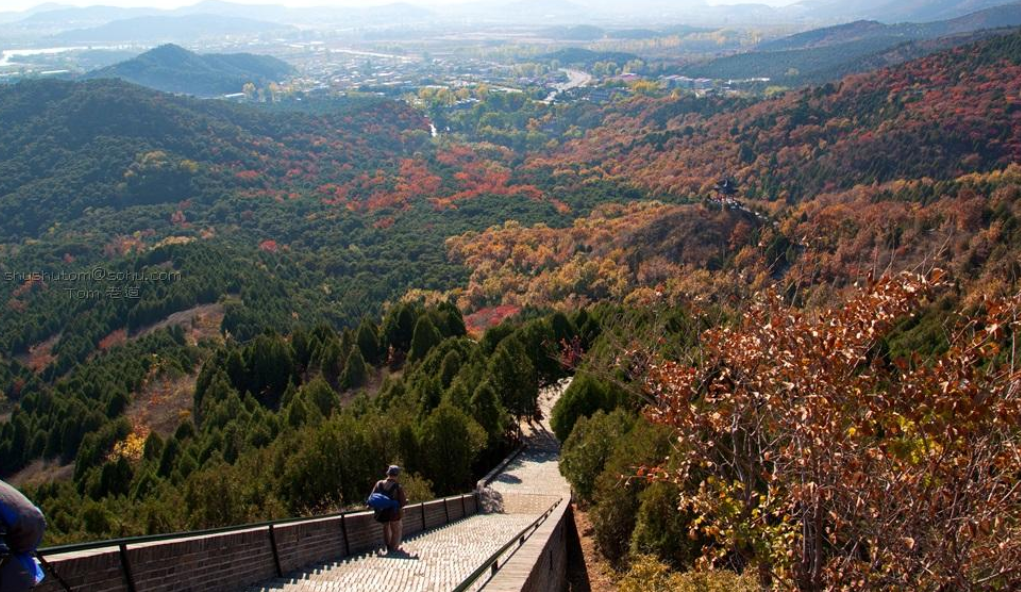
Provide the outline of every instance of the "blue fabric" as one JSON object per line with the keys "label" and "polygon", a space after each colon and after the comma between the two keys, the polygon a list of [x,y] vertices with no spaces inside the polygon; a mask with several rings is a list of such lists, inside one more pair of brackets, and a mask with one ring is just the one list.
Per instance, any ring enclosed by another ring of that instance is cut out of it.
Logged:
{"label": "blue fabric", "polygon": [[[45,575],[39,563],[35,558],[33,553],[15,553],[11,556],[20,563],[25,571],[34,578],[36,586],[44,579]],[[0,501],[0,518],[8,530],[14,527],[19,520],[19,516],[15,509]]]}
{"label": "blue fabric", "polygon": [[14,508],[9,507],[8,505],[0,501],[0,520],[9,528],[13,527],[18,520],[18,515]]}
{"label": "blue fabric", "polygon": [[369,507],[375,510],[395,509],[399,505],[398,501],[393,499],[382,493],[372,493],[366,502]]}
{"label": "blue fabric", "polygon": [[37,559],[30,554],[24,553],[12,555],[22,566],[24,570],[34,578],[36,586],[37,585],[44,580],[45,575]]}

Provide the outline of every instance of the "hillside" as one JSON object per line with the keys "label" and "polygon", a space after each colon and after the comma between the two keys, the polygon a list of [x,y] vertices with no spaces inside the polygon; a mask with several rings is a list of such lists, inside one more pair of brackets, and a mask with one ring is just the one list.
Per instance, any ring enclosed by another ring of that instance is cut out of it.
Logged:
{"label": "hillside", "polygon": [[862,0],[854,2],[845,2],[841,0],[805,0],[787,8],[790,13],[821,19],[874,19],[889,23],[934,21],[954,18],[985,9],[1015,2],[1012,0]]}
{"label": "hillside", "polygon": [[849,77],[837,84],[795,92],[725,114],[703,117],[686,109],[687,103],[670,100],[638,100],[622,105],[584,139],[567,144],[550,162],[576,165],[598,161],[607,174],[623,174],[657,191],[686,195],[697,194],[720,177],[734,174],[748,197],[798,202],[827,187],[845,187],[906,177],[950,178],[962,174],[1004,166],[1021,159],[1021,121],[1017,96],[1021,58],[1021,34],[1013,33],[924,58],[895,68]]}
{"label": "hillside", "polygon": [[[625,283],[622,294],[642,287],[644,278],[661,278],[660,293],[680,297],[715,298],[746,285],[756,289],[779,277],[811,285],[819,281],[843,286],[863,276],[870,266],[910,268],[939,253],[943,265],[958,270],[966,292],[1005,284],[997,278],[1010,263],[1014,245],[989,252],[987,238],[975,238],[993,227],[1011,229],[998,239],[1010,246],[1018,243],[1012,192],[1016,183],[1016,165],[1021,159],[1021,33],[989,39],[870,74],[853,75],[838,83],[792,93],[751,105],[703,114],[703,105],[687,99],[643,99],[617,105],[600,126],[548,156],[531,158],[529,166],[580,185],[606,179],[626,180],[657,196],[706,200],[719,178],[736,180],[739,200],[779,222],[772,228],[744,229],[758,238],[759,249],[748,249],[723,261],[724,274],[706,273],[701,265],[689,265],[682,275],[668,256],[654,266],[623,251],[611,254],[603,272],[586,281],[586,287],[614,277]],[[484,254],[474,262],[469,295],[499,281],[516,289],[538,273],[571,277],[590,263],[598,267],[596,256],[576,260],[547,258],[537,270],[521,265],[503,267],[500,255],[518,247],[512,242],[492,258]],[[987,201],[967,235],[951,240],[955,227],[936,222],[954,219],[944,212],[977,207],[968,199],[976,194],[1004,196],[999,206]],[[532,304],[559,301],[531,287]],[[913,215],[932,221],[928,235],[912,224]],[[842,240],[822,239],[842,224],[848,225]],[[894,248],[882,246],[892,235],[897,237]],[[499,239],[494,235],[479,238],[480,244]],[[941,251],[940,241],[956,246]],[[739,232],[734,245],[745,244]]]}
{"label": "hillside", "polygon": [[996,31],[1001,32],[1007,28],[1021,26],[1021,4],[1012,4],[982,11],[955,19],[930,23],[905,23],[890,25],[874,21],[861,21],[814,30],[762,43],[755,50],[685,67],[681,72],[690,76],[730,79],[769,78],[773,84],[796,86],[834,81],[851,74],[907,61],[903,56],[913,59],[938,51],[975,41]]}
{"label": "hillside", "polygon": [[756,49],[762,51],[777,51],[806,49],[843,44],[869,38],[881,38],[901,36],[908,33],[894,25],[888,25],[872,20],[860,20],[854,22],[812,30],[765,42],[758,45]]}
{"label": "hillside", "polygon": [[[112,207],[125,208],[192,200],[201,202],[206,191],[214,199],[216,186],[249,169],[258,169],[267,175],[279,170],[283,180],[288,166],[287,144],[305,141],[315,122],[350,121],[342,110],[322,118],[270,115],[218,102],[206,102],[171,97],[119,81],[99,80],[76,84],[40,82],[0,87],[0,117],[17,123],[1,130],[4,175],[0,185],[0,231],[6,237],[32,236],[49,226],[81,216],[84,211]],[[399,156],[404,132],[425,124],[417,114],[396,104],[370,101],[354,109],[366,119],[331,131],[328,139],[345,147],[346,151],[321,156],[318,165],[323,174],[334,173],[339,180],[352,174],[339,172],[357,150],[359,161],[364,167]],[[143,163],[138,160],[148,152],[161,152],[168,163]],[[363,130],[379,121],[387,122],[370,137]],[[126,175],[130,170],[140,173],[137,177]]]}
{"label": "hillside", "polygon": [[273,81],[277,81],[294,71],[292,66],[275,58],[250,54],[197,54],[175,45],[164,45],[144,53],[130,60],[105,68],[89,72],[86,78],[117,78],[165,92],[203,96],[213,96],[241,92],[243,86],[250,82],[261,88]]}
{"label": "hillside", "polygon": [[[511,416],[531,415],[540,383],[552,383],[564,375],[550,345],[576,336],[567,317],[531,319],[482,342],[467,339],[460,311],[433,295],[429,305],[400,299],[414,289],[428,296],[454,287],[466,279],[463,268],[446,260],[443,239],[514,217],[528,222],[570,220],[537,189],[510,174],[508,151],[495,146],[431,145],[423,117],[405,104],[376,99],[348,99],[305,111],[272,110],[171,96],[119,81],[98,80],[81,83],[27,82],[0,88],[0,117],[19,124],[3,130],[2,250],[0,382],[4,397],[0,425],[0,474],[23,485],[48,514],[48,543],[217,526],[357,506],[378,475],[375,459],[392,458],[407,469],[406,486],[413,500],[466,489],[506,454],[511,442]],[[238,486],[229,493],[216,483],[226,476]],[[54,483],[34,483],[40,475],[63,475]],[[191,315],[215,310],[204,324]],[[590,187],[578,199],[598,198]],[[257,476],[272,465],[276,477]],[[380,438],[385,429],[401,438]]]}
{"label": "hillside", "polygon": [[777,82],[785,82],[792,85],[809,84],[823,84],[837,80],[850,75],[864,73],[895,66],[939,52],[974,43],[990,37],[1013,35],[1017,29],[1013,27],[1000,29],[987,29],[943,37],[907,42],[873,53],[865,54],[858,57],[842,55],[836,64],[827,64],[824,69],[810,69],[786,80],[777,78]]}
{"label": "hillside", "polygon": [[885,24],[874,20],[865,20],[813,30],[766,42],[756,46],[759,51],[772,51],[806,49],[833,46],[869,39],[895,39],[906,40],[927,39],[977,31],[983,29],[1008,27],[1021,25],[1021,3],[1014,3],[986,9],[953,19],[934,22]]}
{"label": "hillside", "polygon": [[612,52],[594,51],[586,49],[570,47],[562,49],[540,56],[542,60],[557,60],[563,65],[590,68],[597,62],[604,62],[608,61],[620,64],[626,63],[632,60],[639,59],[637,55],[624,52]]}
{"label": "hillside", "polygon": [[[75,83],[51,81],[25,82],[0,88],[0,119],[16,123],[0,131],[0,233],[3,237],[0,292],[0,386],[9,405],[71,379],[68,393],[85,401],[99,396],[72,379],[101,362],[104,352],[130,348],[126,356],[187,355],[176,370],[188,374],[199,344],[179,335],[171,341],[141,339],[147,329],[195,307],[219,303],[223,312],[219,330],[231,339],[246,343],[268,330],[284,334],[312,325],[351,326],[412,290],[446,291],[467,279],[463,266],[447,261],[443,239],[512,219],[568,224],[574,207],[579,213],[621,193],[615,186],[572,188],[548,197],[552,184],[513,172],[513,152],[494,145],[431,144],[425,118],[405,104],[373,98],[347,99],[296,111],[175,97],[113,79]],[[39,457],[40,451],[27,448],[22,456],[5,456],[9,472]],[[142,387],[133,382],[116,388],[130,398]],[[74,443],[63,456],[65,462],[74,457]]]}
{"label": "hillside", "polygon": [[969,44],[990,37],[1013,34],[1017,28],[987,29],[935,38],[904,41],[899,37],[878,37],[815,48],[743,53],[718,59],[707,63],[688,66],[681,71],[688,76],[722,79],[738,79],[767,78],[769,86],[798,87],[834,82],[853,74],[864,73],[896,65],[942,51]]}

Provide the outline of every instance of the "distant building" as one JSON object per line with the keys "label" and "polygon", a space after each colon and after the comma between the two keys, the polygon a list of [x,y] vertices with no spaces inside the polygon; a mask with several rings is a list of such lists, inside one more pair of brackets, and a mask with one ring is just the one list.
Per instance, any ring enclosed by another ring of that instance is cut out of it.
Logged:
{"label": "distant building", "polygon": [[591,102],[599,104],[609,102],[613,100],[618,96],[622,94],[627,94],[625,90],[617,88],[601,87],[590,89],[585,98]]}
{"label": "distant building", "polygon": [[694,79],[685,76],[675,75],[661,77],[661,82],[669,89],[694,90]]}
{"label": "distant building", "polygon": [[467,99],[459,100],[450,108],[455,111],[466,111],[471,109],[476,104],[480,102],[477,98],[468,98]]}
{"label": "distant building", "polygon": [[716,85],[714,80],[707,78],[693,78],[677,75],[671,75],[660,78],[661,82],[669,89],[676,89],[690,91],[698,93],[706,93],[714,90]]}

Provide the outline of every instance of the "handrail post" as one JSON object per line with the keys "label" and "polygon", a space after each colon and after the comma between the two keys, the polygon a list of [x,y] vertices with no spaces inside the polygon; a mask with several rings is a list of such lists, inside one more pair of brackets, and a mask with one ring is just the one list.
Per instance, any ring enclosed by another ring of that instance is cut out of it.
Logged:
{"label": "handrail post", "polygon": [[448,499],[450,498],[443,498],[443,506],[444,508],[446,521],[445,524],[449,525],[450,523],[450,518],[448,504]]}
{"label": "handrail post", "polygon": [[346,513],[340,515],[340,520],[343,538],[344,542],[345,556],[347,556],[351,554],[349,538],[348,531],[346,525]]}
{"label": "handrail post", "polygon": [[135,584],[129,560],[127,548],[126,544],[122,543],[118,545],[120,561],[126,586],[128,592],[136,592]]}
{"label": "handrail post", "polygon": [[270,524],[268,530],[274,564],[277,575],[277,577],[283,577],[283,573],[279,556],[277,543],[275,533],[275,529],[273,524]]}

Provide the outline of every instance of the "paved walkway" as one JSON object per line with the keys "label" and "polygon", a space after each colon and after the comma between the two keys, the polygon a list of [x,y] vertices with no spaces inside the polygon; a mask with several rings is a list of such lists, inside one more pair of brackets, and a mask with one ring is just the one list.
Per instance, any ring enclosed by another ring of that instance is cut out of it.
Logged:
{"label": "paved walkway", "polygon": [[539,403],[543,418],[541,422],[530,423],[522,426],[524,438],[528,448],[499,475],[483,493],[484,505],[506,513],[527,513],[537,516],[549,508],[556,500],[570,496],[570,486],[559,470],[559,443],[553,434],[549,424],[553,406],[568,383],[564,382],[558,387],[547,389],[541,393]]}
{"label": "paved walkway", "polygon": [[[463,581],[496,551],[537,518],[558,500],[569,495],[570,487],[558,471],[559,446],[549,427],[549,417],[553,405],[567,384],[544,391],[539,398],[544,417],[543,422],[522,426],[527,448],[482,492],[488,512],[410,537],[402,545],[409,554],[405,557],[389,557],[385,555],[363,554],[315,566],[302,572],[249,588],[247,592],[448,592]],[[484,579],[476,588],[484,586]]]}

